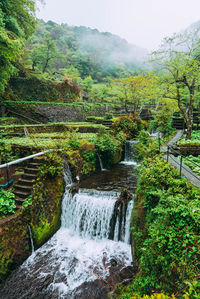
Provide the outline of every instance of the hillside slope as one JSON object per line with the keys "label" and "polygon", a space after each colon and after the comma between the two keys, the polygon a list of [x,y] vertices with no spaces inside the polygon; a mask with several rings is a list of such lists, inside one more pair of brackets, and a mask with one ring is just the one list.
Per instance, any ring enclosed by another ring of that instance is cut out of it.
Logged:
{"label": "hillside slope", "polygon": [[96,29],[93,29],[82,26],[78,27],[73,27],[66,24],[59,25],[51,21],[46,22],[40,20],[36,31],[28,45],[29,53],[29,61],[35,69],[35,67],[42,71],[44,70],[44,63],[42,60],[45,54],[45,50],[48,46],[48,43],[52,42],[52,57],[51,62],[45,71],[58,72],[60,69],[62,74],[67,69],[72,69],[78,71],[79,75],[83,78],[90,76],[98,81],[102,81],[103,78],[108,76],[115,77],[123,77],[130,73],[136,73],[141,70],[144,59],[147,54],[147,50],[138,47],[130,44],[125,40],[116,35],[106,32],[100,32]]}

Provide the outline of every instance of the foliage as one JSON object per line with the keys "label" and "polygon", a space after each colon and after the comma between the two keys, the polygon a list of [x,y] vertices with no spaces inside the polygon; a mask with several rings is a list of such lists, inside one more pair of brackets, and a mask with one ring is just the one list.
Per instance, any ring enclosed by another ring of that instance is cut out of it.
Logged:
{"label": "foliage", "polygon": [[177,144],[178,146],[185,147],[199,147],[200,145],[200,140],[188,140],[182,139],[178,141]]}
{"label": "foliage", "polygon": [[5,134],[5,131],[4,133],[2,129],[2,132],[0,134],[0,164],[3,164],[15,159],[17,157],[13,154],[11,144],[7,144],[5,141],[5,139],[3,135]]}
{"label": "foliage", "polygon": [[[116,298],[120,299],[176,299],[174,295],[170,296],[168,296],[162,293],[154,293],[151,295],[145,295],[141,296],[138,294],[133,294],[135,295],[129,294],[131,295],[127,294],[123,294],[123,295]],[[187,299],[189,298],[184,298]]]}
{"label": "foliage", "polygon": [[121,98],[124,103],[125,108],[126,112],[128,112],[127,107],[128,100],[132,103],[133,113],[136,113],[137,109],[141,104],[141,101],[144,101],[151,96],[151,92],[153,83],[155,83],[156,78],[151,74],[151,75],[147,74],[147,75],[130,76],[126,78],[119,79],[115,79],[116,82],[118,82],[121,90]]}
{"label": "foliage", "polygon": [[185,139],[180,139],[177,143],[178,146],[183,146],[187,147],[188,146],[195,147],[199,147],[200,145],[200,132],[198,129],[197,131],[193,131],[191,135],[191,140],[187,140],[184,138]]}
{"label": "foliage", "polygon": [[80,93],[80,87],[76,84],[69,78],[64,78],[58,81],[54,79],[45,77],[44,75],[29,74],[25,74],[17,77],[12,78],[9,82],[9,85],[4,94],[4,99],[7,100],[11,104],[17,102],[27,102],[32,101],[32,104],[36,104],[42,102],[50,102],[54,103],[63,102],[71,103],[73,101],[77,101]]}
{"label": "foliage", "polygon": [[104,162],[104,165],[107,167],[111,166],[115,161],[115,157],[118,151],[122,151],[121,145],[123,144],[123,140],[119,138],[118,139],[115,137],[110,133],[105,132],[104,130],[100,130],[95,139],[93,140],[95,144],[96,153],[101,157]]}
{"label": "foliage", "polygon": [[38,105],[49,105],[67,106],[77,107],[78,106],[83,106],[83,105],[87,107],[100,107],[105,105],[98,103],[94,103],[76,102],[69,103],[61,102],[53,102],[55,101],[49,102],[45,100],[41,101],[31,101],[33,100],[27,101],[11,101],[7,100],[3,102],[6,104],[10,104],[15,105],[19,104],[19,105],[23,104]]}
{"label": "foliage", "polygon": [[191,138],[192,127],[193,123],[193,108],[198,105],[199,99],[199,92],[198,88],[200,81],[199,68],[200,64],[199,55],[199,41],[198,32],[193,33],[189,32],[182,34],[176,34],[169,38],[165,39],[163,44],[159,51],[153,53],[154,61],[163,71],[162,75],[158,79],[156,92],[158,97],[176,100],[182,114],[186,123],[187,131],[187,139]]}
{"label": "foliage", "polygon": [[[35,34],[27,46],[30,54],[26,63],[28,64],[33,63],[38,51],[37,48],[41,48],[45,46],[45,36],[48,36],[55,43],[58,50],[66,59],[58,59],[50,66],[49,71],[52,72],[56,71],[55,76],[69,75],[73,77],[75,76],[75,80],[85,79],[91,76],[92,80],[103,81],[103,78],[108,77],[123,77],[140,70],[141,66],[140,62],[135,62],[137,49],[129,44],[124,40],[109,33],[101,33],[97,30],[84,27],[85,26],[75,27],[69,26],[66,24],[59,25],[51,21],[46,22],[40,20]],[[91,89],[88,84],[90,80],[83,81],[83,87],[87,92]]]}
{"label": "foliage", "polygon": [[195,157],[191,155],[190,155],[188,156],[186,157],[188,158],[183,158],[183,163],[192,169],[194,172],[200,176],[200,155],[197,156],[199,157]]}
{"label": "foliage", "polygon": [[24,44],[24,40],[28,38],[33,32],[35,24],[34,12],[35,10],[35,1],[31,0],[22,0],[17,2],[13,0],[2,0],[0,4],[0,58],[1,62],[0,69],[0,93],[3,93],[5,86],[11,75],[12,75],[16,72],[16,68],[13,64],[18,61],[22,53],[22,49]]}
{"label": "foliage", "polygon": [[175,297],[180,297],[189,290],[189,284],[195,286],[192,292],[198,294],[200,290],[199,283],[195,284],[196,277],[198,277],[200,269],[199,261],[200,255],[199,249],[200,213],[199,203],[200,191],[194,187],[184,178],[180,178],[178,171],[174,169],[171,165],[158,156],[153,159],[146,159],[140,169],[140,176],[137,188],[137,195],[132,217],[132,233],[136,247],[134,247],[134,260],[139,266],[139,271],[132,285],[126,291],[133,296],[137,293],[141,295],[156,292],[163,292],[168,295],[175,293]]}
{"label": "foliage", "polygon": [[66,132],[66,144],[65,148],[67,156],[68,161],[73,168],[74,168],[77,175],[80,175],[87,174],[95,170],[96,162],[96,157],[94,151],[94,143],[89,140],[84,140],[80,138],[78,138],[78,134],[75,131],[71,130],[73,131]]}
{"label": "foliage", "polygon": [[53,41],[51,37],[47,35],[40,44],[36,46],[36,45],[31,54],[32,66],[32,70],[34,71],[36,67],[42,72],[42,73],[47,72],[51,69],[52,71],[52,65],[58,60],[62,58],[62,56],[57,47],[55,41]]}
{"label": "foliage", "polygon": [[1,218],[9,214],[11,214],[15,212],[15,207],[16,209],[15,203],[15,199],[14,201],[15,195],[9,190],[7,190],[0,188],[0,218]]}
{"label": "foliage", "polygon": [[141,120],[136,114],[134,115],[122,116],[118,118],[115,119],[113,124],[112,127],[114,131],[115,135],[116,134],[122,131],[123,132],[126,134],[127,138],[127,139],[131,139],[137,137],[140,131],[143,127],[143,125]]}
{"label": "foliage", "polygon": [[23,201],[22,206],[23,207],[25,208],[31,205],[32,205],[32,196],[31,195],[29,196]]}
{"label": "foliage", "polygon": [[142,130],[137,138],[137,139],[139,142],[135,145],[134,150],[135,148],[134,154],[134,158],[139,161],[143,160],[145,158],[143,157],[153,158],[158,151],[158,143],[157,139],[154,139],[150,137],[148,131]]}
{"label": "foliage", "polygon": [[158,107],[157,111],[154,111],[154,119],[150,121],[149,128],[152,131],[158,131],[164,134],[164,136],[168,136],[172,134],[174,130],[172,127],[172,111],[170,103],[169,102],[167,103],[163,103]]}

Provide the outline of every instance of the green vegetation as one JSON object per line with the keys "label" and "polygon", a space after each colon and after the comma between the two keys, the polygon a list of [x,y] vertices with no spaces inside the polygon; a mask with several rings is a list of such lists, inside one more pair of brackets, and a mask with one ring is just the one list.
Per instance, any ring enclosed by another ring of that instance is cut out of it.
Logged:
{"label": "green vegetation", "polygon": [[50,105],[71,106],[83,106],[83,105],[87,107],[88,106],[103,106],[106,104],[102,103],[93,103],[77,102],[69,103],[61,102],[57,102],[37,101],[4,101],[4,104],[10,104],[15,105],[19,104],[19,105],[23,104],[36,105]]}
{"label": "green vegetation", "polygon": [[177,144],[178,146],[189,147],[200,147],[200,132],[198,129],[197,131],[193,131],[191,135],[191,140],[189,140],[185,139],[185,138],[178,141]]}
{"label": "green vegetation", "polygon": [[135,261],[139,267],[139,271],[131,286],[128,286],[119,298],[131,298],[135,295],[151,294],[153,292],[163,292],[169,295],[175,294],[179,298],[189,291],[191,285],[195,286],[190,293],[191,298],[198,298],[200,284],[196,283],[199,272],[199,232],[200,228],[199,224],[200,216],[199,201],[200,191],[194,187],[184,178],[180,178],[178,171],[160,157],[160,156],[145,160],[140,170],[140,176],[137,188],[135,204],[132,217],[132,232],[134,240],[133,256]]}
{"label": "green vegetation", "polygon": [[199,55],[199,41],[198,32],[187,32],[189,33],[175,34],[171,38],[166,38],[160,50],[153,53],[154,62],[158,65],[160,71],[162,67],[162,74],[158,78],[156,92],[158,97],[175,100],[185,121],[187,129],[187,133],[186,138],[190,140],[192,131],[193,119],[192,117],[194,108],[198,106],[199,100],[199,91],[198,87],[200,82],[199,69],[200,64]]}
{"label": "green vegetation", "polygon": [[195,157],[191,155],[189,155],[186,160],[186,158],[183,158],[183,163],[187,165],[189,167],[197,174],[200,176],[200,155],[197,157]]}
{"label": "green vegetation", "polygon": [[34,16],[35,6],[35,1],[31,0],[23,0],[17,2],[13,0],[2,0],[0,4],[0,48],[1,52],[0,57],[1,62],[0,69],[0,93],[2,94],[9,79],[12,74],[16,73],[17,69],[14,65],[15,62],[18,61],[22,53],[24,42],[33,32],[35,28],[36,21]]}
{"label": "green vegetation", "polygon": [[144,127],[144,123],[136,114],[134,115],[122,116],[118,118],[115,118],[114,121],[112,128],[113,128],[115,134],[124,134],[126,138],[127,139],[131,139],[137,137],[139,133]]}
{"label": "green vegetation", "polygon": [[87,91],[91,88],[91,78],[97,81],[101,81],[107,77],[123,77],[127,75],[131,72],[133,73],[137,71],[141,68],[141,63],[137,62],[136,52],[138,49],[119,37],[111,34],[107,32],[101,33],[96,29],[87,28],[83,26],[77,27],[72,27],[65,24],[59,25],[51,21],[45,22],[40,20],[36,31],[28,45],[29,55],[25,58],[25,63],[34,70],[39,70],[42,72],[48,72],[51,76],[54,74],[58,77],[71,76],[79,83],[81,78],[86,80],[81,83],[84,89]]}
{"label": "green vegetation", "polygon": [[15,195],[9,190],[5,190],[1,188],[0,189],[0,220],[3,217],[7,216],[9,214],[13,214],[15,211],[16,206],[15,205],[15,199],[14,201]]}

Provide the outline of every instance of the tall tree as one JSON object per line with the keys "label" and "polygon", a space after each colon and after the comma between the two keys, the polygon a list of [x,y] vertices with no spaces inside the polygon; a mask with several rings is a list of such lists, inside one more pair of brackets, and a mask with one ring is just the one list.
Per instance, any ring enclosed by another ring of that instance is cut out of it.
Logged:
{"label": "tall tree", "polygon": [[23,48],[25,38],[26,39],[33,33],[36,21],[34,14],[35,10],[35,0],[21,0],[17,1],[13,0],[1,0],[0,3],[0,93],[3,93],[6,84],[10,77],[16,70],[14,63],[19,59]]}
{"label": "tall tree", "polygon": [[142,100],[146,101],[145,100],[150,97],[151,93],[151,88],[155,80],[155,77],[148,74],[146,75],[130,76],[126,78],[120,79],[115,79],[114,81],[118,82],[121,90],[121,98],[124,103],[125,109],[127,112],[127,103],[130,102],[132,103],[133,111],[133,113],[135,113]]}
{"label": "tall tree", "polygon": [[[43,73],[48,71],[51,68],[52,64],[56,62],[56,60],[60,59],[64,56],[58,51],[56,44],[48,34],[43,41],[41,45],[36,45],[32,51],[31,54],[32,65],[32,69],[34,70],[36,66],[40,69]],[[52,68],[51,71],[53,71]]]}
{"label": "tall tree", "polygon": [[193,111],[195,106],[199,101],[199,94],[200,74],[199,67],[200,69],[199,50],[200,41],[197,32],[191,33],[188,33],[175,35],[170,38],[166,38],[160,50],[153,53],[153,62],[157,64],[162,71],[159,82],[160,96],[170,99],[173,99],[177,101],[179,108],[184,118],[187,129],[186,139],[190,139],[193,125]]}

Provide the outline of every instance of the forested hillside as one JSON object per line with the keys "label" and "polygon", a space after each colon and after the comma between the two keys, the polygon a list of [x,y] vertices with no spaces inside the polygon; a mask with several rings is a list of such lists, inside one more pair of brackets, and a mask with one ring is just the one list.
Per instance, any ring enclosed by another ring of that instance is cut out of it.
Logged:
{"label": "forested hillside", "polygon": [[90,76],[96,81],[101,82],[106,77],[124,77],[130,74],[138,73],[141,69],[141,65],[147,53],[146,50],[130,44],[125,40],[116,35],[106,32],[102,33],[95,29],[88,28],[83,26],[77,27],[78,26],[73,27],[66,24],[59,25],[51,21],[45,22],[40,20],[35,33],[32,37],[27,46],[27,50],[26,63],[34,70],[38,70],[44,73],[46,72],[53,74],[57,77],[64,75],[71,75],[75,77],[79,76],[83,78]]}

